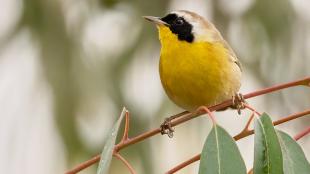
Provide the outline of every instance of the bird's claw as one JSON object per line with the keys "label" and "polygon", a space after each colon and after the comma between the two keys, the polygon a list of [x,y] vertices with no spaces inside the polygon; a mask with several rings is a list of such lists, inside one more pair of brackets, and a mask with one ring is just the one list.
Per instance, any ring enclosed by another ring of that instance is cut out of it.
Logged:
{"label": "bird's claw", "polygon": [[239,115],[241,114],[241,110],[245,108],[244,103],[246,103],[246,102],[242,94],[241,93],[237,93],[237,94],[233,96],[232,101],[232,107],[236,109],[237,109],[237,111]]}
{"label": "bird's claw", "polygon": [[172,138],[173,136],[174,129],[172,127],[171,122],[171,118],[166,118],[164,122],[162,123],[160,127],[161,133],[162,135],[167,134],[169,138]]}

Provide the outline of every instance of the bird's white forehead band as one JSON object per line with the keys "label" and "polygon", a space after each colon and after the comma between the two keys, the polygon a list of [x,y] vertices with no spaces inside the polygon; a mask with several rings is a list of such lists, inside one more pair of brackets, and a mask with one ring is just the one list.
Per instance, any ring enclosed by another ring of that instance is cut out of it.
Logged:
{"label": "bird's white forehead band", "polygon": [[179,17],[182,17],[186,20],[188,20],[188,22],[192,21],[193,18],[192,15],[189,14],[183,11],[175,11],[171,12],[171,14],[175,14]]}

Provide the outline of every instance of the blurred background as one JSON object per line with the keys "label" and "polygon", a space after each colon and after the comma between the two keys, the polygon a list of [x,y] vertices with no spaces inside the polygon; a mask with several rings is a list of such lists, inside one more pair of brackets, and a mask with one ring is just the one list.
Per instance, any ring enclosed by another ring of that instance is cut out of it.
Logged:
{"label": "blurred background", "polygon": [[[154,1],[136,0],[129,1],[119,0],[0,0],[0,167],[0,173],[15,174],[19,173],[30,174],[39,173],[50,174],[61,173],[101,152],[110,129],[125,105],[131,113],[130,137],[160,125],[164,118],[182,111],[167,98],[160,84],[158,69],[159,53],[160,47],[155,27],[140,17],[144,15],[162,16],[173,10],[184,9],[194,11],[207,18],[215,24],[234,49],[242,63],[244,71],[242,93],[247,93],[265,87],[302,78],[310,75],[310,0],[237,0],[233,1],[227,0],[158,0]],[[174,138],[170,139],[166,136],[157,136],[129,147],[120,152],[134,167],[139,174],[145,173],[154,174],[162,173],[200,152],[211,125],[207,117],[200,117],[177,127]],[[248,100],[249,103],[259,111],[269,113],[274,120],[289,114],[310,108],[310,89],[305,87],[297,87]],[[250,113],[245,111],[240,117],[235,111],[226,111],[215,114],[219,123],[233,135],[237,134],[243,127]],[[253,136],[237,142],[250,170],[253,156]],[[309,124],[310,118],[303,118],[280,126],[279,127],[293,136]],[[123,164],[117,160],[113,160],[110,174],[129,173]],[[299,141],[310,160],[310,136]],[[196,162],[178,173],[197,173],[199,163]],[[86,174],[95,173],[97,165],[80,172]]]}

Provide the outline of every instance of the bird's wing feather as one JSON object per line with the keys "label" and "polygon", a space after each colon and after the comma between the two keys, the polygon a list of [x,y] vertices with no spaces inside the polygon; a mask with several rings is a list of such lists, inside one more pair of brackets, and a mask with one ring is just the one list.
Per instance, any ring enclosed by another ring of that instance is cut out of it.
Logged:
{"label": "bird's wing feather", "polygon": [[230,56],[229,57],[233,62],[237,64],[241,71],[242,71],[242,67],[241,63],[232,49],[227,42],[223,39],[221,41],[223,45],[228,51]]}

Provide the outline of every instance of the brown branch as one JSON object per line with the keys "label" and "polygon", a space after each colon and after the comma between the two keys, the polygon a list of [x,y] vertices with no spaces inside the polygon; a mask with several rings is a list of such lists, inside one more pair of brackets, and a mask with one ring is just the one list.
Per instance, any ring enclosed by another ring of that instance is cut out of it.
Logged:
{"label": "brown branch", "polygon": [[172,174],[178,171],[191,164],[199,160],[200,159],[200,155],[200,154],[193,157],[188,160],[186,160],[186,161],[171,169],[167,172],[164,174]]}
{"label": "brown branch", "polygon": [[[310,81],[310,77],[307,77],[307,78],[291,82],[273,86],[271,87],[260,90],[254,91],[256,92],[249,93],[243,96],[245,100],[246,99],[247,99],[262,95],[266,94],[280,90],[296,86],[302,86],[300,85],[309,86]],[[190,114],[188,111],[181,112],[184,116],[178,119],[171,123],[172,126],[175,126],[194,118],[201,115]],[[220,110],[221,109],[226,108],[232,105],[232,100],[228,100],[219,104],[209,107],[209,109],[211,112],[216,110]]]}
{"label": "brown branch", "polygon": [[124,142],[128,140],[129,138],[128,139],[129,125],[129,113],[130,112],[126,111],[125,116],[125,126],[123,136],[121,142]]}
{"label": "brown branch", "polygon": [[251,123],[254,118],[255,114],[255,112],[253,112],[247,122],[242,132],[248,131]]}
{"label": "brown branch", "polygon": [[101,154],[97,155],[90,159],[80,164],[74,168],[64,173],[67,174],[75,174],[88,167],[96,163],[100,160],[100,155]]}
{"label": "brown branch", "polygon": [[[292,120],[305,116],[310,116],[310,109],[308,110],[304,110],[306,111],[296,113],[285,117],[286,118],[280,119],[278,120],[273,122],[273,125],[278,125]],[[198,154],[182,163],[178,165],[172,169],[165,173],[168,174],[172,174],[181,169],[195,162],[200,160],[200,154]],[[243,129],[240,133],[235,136],[234,137],[235,141],[237,141],[241,139],[251,135],[254,134],[254,130]],[[310,131],[310,130],[306,130],[308,131],[303,131],[305,132]],[[248,123],[245,125],[248,126]]]}
{"label": "brown branch", "polygon": [[[308,77],[303,79],[291,82],[273,86],[271,87],[260,90],[255,91],[251,93],[244,95],[244,99],[246,99],[258,96],[291,87],[304,85],[306,86],[310,86],[310,77]],[[128,146],[139,142],[143,140],[158,134],[160,133],[160,128],[158,128],[146,132],[141,134],[137,136],[122,142],[116,145],[114,151],[118,151]],[[189,113],[187,110],[183,112],[175,115],[182,115],[182,117],[172,121],[171,124],[172,126],[176,126],[185,122],[201,115],[205,113]],[[88,167],[93,164],[94,164],[100,160],[100,155],[96,155],[95,157],[78,165],[71,170],[65,173],[70,174],[74,174]],[[228,107],[232,105],[232,100],[228,100],[226,101],[225,101],[220,104],[209,107],[210,112],[222,109]]]}
{"label": "brown branch", "polygon": [[136,174],[135,170],[133,168],[126,159],[121,156],[118,152],[114,153],[113,155],[124,163],[129,170],[131,174]]}
{"label": "brown branch", "polygon": [[306,129],[294,136],[294,138],[296,141],[300,139],[310,133],[310,126],[306,128]]}

